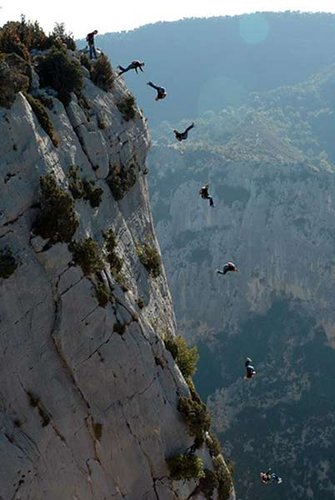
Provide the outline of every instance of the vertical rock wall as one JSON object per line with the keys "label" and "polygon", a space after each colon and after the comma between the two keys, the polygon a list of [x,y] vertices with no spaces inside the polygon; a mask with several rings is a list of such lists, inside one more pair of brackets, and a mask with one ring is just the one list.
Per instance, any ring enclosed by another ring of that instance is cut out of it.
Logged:
{"label": "vertical rock wall", "polygon": [[[189,394],[188,387],[162,340],[163,335],[175,333],[175,319],[164,271],[154,279],[139,261],[136,246],[147,241],[158,246],[153,229],[145,176],[145,161],[149,143],[145,121],[138,108],[134,119],[126,121],[116,106],[127,94],[121,80],[116,81],[112,92],[103,92],[85,77],[84,106],[73,94],[71,103],[66,108],[54,97],[53,108],[47,111],[60,143],[56,148],[40,125],[27,99],[20,93],[11,109],[0,108],[1,159],[0,250],[10,252],[16,267],[8,277],[0,279],[0,337],[1,349],[0,378],[0,495],[2,499],[71,500],[126,498],[136,500],[187,498],[196,485],[192,480],[184,484],[169,481],[165,458],[172,454],[185,451],[193,442],[177,409],[178,397]],[[117,252],[122,261],[123,284],[117,282],[106,263],[100,277],[112,297],[105,307],[98,305],[95,277],[84,275],[80,266],[76,265],[66,243],[50,244],[32,231],[39,209],[39,182],[41,176],[52,173],[61,187],[68,192],[70,169],[77,166],[79,175],[102,190],[101,204],[93,209],[88,201],[79,198],[74,204],[80,223],[73,240],[93,237],[101,250],[104,244],[103,231],[112,228],[116,236]],[[116,202],[108,185],[112,171],[118,168],[136,175],[136,181],[121,200]]]}

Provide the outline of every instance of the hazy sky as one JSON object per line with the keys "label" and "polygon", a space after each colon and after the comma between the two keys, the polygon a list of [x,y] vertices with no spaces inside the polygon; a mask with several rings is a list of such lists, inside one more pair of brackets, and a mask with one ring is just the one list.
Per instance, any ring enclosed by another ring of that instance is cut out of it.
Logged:
{"label": "hazy sky", "polygon": [[152,22],[177,20],[187,17],[204,17],[239,14],[260,11],[283,11],[287,10],[316,12],[321,11],[335,13],[335,0],[236,0],[230,1],[222,0],[113,0],[87,1],[55,0],[43,1],[39,0],[0,0],[0,26],[9,20],[19,20],[22,13],[27,19],[38,20],[43,29],[47,32],[51,31],[56,22],[64,22],[68,31],[72,31],[76,38],[81,38],[94,29],[98,29],[101,34],[108,32],[127,30]]}

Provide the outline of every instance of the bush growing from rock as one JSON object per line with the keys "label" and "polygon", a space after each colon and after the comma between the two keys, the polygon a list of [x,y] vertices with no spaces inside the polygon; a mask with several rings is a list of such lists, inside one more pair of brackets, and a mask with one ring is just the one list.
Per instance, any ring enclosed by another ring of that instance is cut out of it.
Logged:
{"label": "bush growing from rock", "polygon": [[161,273],[161,259],[158,250],[153,246],[146,244],[146,243],[142,245],[138,245],[137,249],[137,253],[140,261],[149,272],[154,278],[158,277]]}
{"label": "bush growing from rock", "polygon": [[49,42],[53,45],[57,46],[60,48],[63,43],[66,47],[66,48],[73,51],[76,50],[76,46],[75,41],[72,34],[66,32],[64,23],[55,23],[54,28],[50,36],[49,37]]}
{"label": "bush growing from rock", "polygon": [[0,30],[0,51],[7,54],[14,53],[26,60],[26,61],[30,59],[28,47],[20,40],[19,32],[21,24],[20,22],[7,22]]}
{"label": "bush growing from rock", "polygon": [[103,261],[100,255],[100,250],[97,243],[93,239],[92,237],[90,237],[78,242],[71,242],[69,248],[73,255],[74,262],[79,265],[82,269],[84,274],[87,275],[94,274],[99,272],[103,270],[104,265]]}
{"label": "bush growing from rock", "polygon": [[74,199],[79,199],[83,198],[84,194],[84,190],[82,181],[79,174],[79,167],[75,165],[71,165],[69,169],[68,175],[69,179],[69,189]]}
{"label": "bush growing from rock", "polygon": [[123,264],[122,260],[119,257],[116,252],[116,238],[114,232],[112,228],[109,228],[104,234],[105,243],[106,257],[107,260],[110,265],[111,271],[115,279],[119,274],[122,268]]}
{"label": "bush growing from rock", "polygon": [[91,65],[92,67],[91,61],[87,55],[85,54],[81,54],[80,58],[80,62],[82,66],[84,66],[90,73],[91,69]]}
{"label": "bush growing from rock", "polygon": [[30,51],[34,49],[43,51],[59,44],[65,44],[67,48],[74,50],[75,48],[75,43],[73,37],[69,34],[65,34],[64,24],[56,24],[51,36],[47,36],[37,21],[33,22],[25,19],[25,16],[21,16],[21,21],[11,21],[5,24],[0,30],[0,51],[9,54],[16,54],[28,61],[30,61]]}
{"label": "bush growing from rock", "polygon": [[13,274],[17,267],[17,262],[10,248],[9,247],[5,247],[5,248],[0,249],[0,278],[8,279],[12,274]]}
{"label": "bush growing from rock", "polygon": [[203,402],[196,401],[190,397],[181,397],[178,402],[178,409],[183,417],[185,422],[188,426],[190,434],[194,436],[198,439],[198,444],[201,445],[204,439],[204,435],[206,431],[209,431],[211,422],[210,414],[206,406]]}
{"label": "bush growing from rock", "polygon": [[136,182],[136,168],[135,164],[131,164],[127,170],[123,165],[114,165],[110,170],[107,180],[108,185],[116,201],[121,200]]}
{"label": "bush growing from rock", "polygon": [[42,94],[37,94],[39,95],[34,95],[35,99],[36,99],[42,103],[42,105],[50,110],[52,110],[54,106],[54,105],[53,101],[51,97],[48,97]]}
{"label": "bush growing from rock", "polygon": [[113,331],[117,333],[122,336],[125,333],[126,329],[126,325],[119,322],[118,322],[113,325]]}
{"label": "bush growing from rock", "polygon": [[59,137],[41,101],[35,98],[31,95],[27,93],[24,94],[37,118],[38,122],[50,138],[54,146],[57,147],[60,141]]}
{"label": "bush growing from rock", "polygon": [[83,199],[89,202],[92,208],[96,208],[100,205],[103,192],[103,188],[95,188],[94,182],[86,179],[81,180],[79,173],[79,166],[72,165],[69,170],[68,176],[70,180],[69,183],[69,189],[72,195],[76,199]]}
{"label": "bush growing from rock", "polygon": [[103,192],[103,188],[96,188],[94,187],[94,183],[93,181],[89,181],[85,179],[81,182],[83,182],[83,190],[84,192],[83,199],[89,201],[90,204],[92,208],[96,208],[100,205]]}
{"label": "bush growing from rock", "polygon": [[108,91],[112,89],[114,81],[114,76],[112,68],[107,56],[103,55],[100,55],[93,65],[92,63],[89,68],[90,72],[90,76],[93,83],[104,91]]}
{"label": "bush growing from rock", "polygon": [[218,480],[218,500],[229,500],[230,495],[233,485],[229,469],[225,464],[223,459],[220,455],[217,457],[213,458],[213,463],[215,470],[216,476]]}
{"label": "bush growing from rock", "polygon": [[0,106],[3,107],[10,108],[14,101],[18,92],[22,91],[26,91],[29,89],[30,81],[29,77],[25,74],[21,73],[18,69],[13,68],[9,59],[4,54],[0,54]]}
{"label": "bush growing from rock", "polygon": [[178,480],[185,480],[198,479],[204,476],[203,462],[202,462],[201,458],[194,455],[183,454],[180,454],[170,457],[166,460],[170,473],[171,479]]}
{"label": "bush growing from rock", "polygon": [[208,436],[206,439],[206,444],[211,456],[214,457],[219,456],[217,455],[221,454],[221,446],[220,442],[216,436],[215,436],[211,433],[210,432]]}
{"label": "bush growing from rock", "polygon": [[106,307],[106,306],[110,300],[111,296],[109,291],[104,282],[100,281],[98,281],[98,282],[95,286],[96,297],[100,306],[102,307]]}
{"label": "bush growing from rock", "polygon": [[83,85],[83,78],[81,68],[79,63],[70,59],[65,50],[53,48],[48,54],[40,58],[37,70],[40,77],[40,83],[42,87],[50,87],[58,92],[58,98],[66,105],[70,102],[71,96],[70,97],[71,92],[80,93]]}
{"label": "bush growing from rock", "polygon": [[121,100],[117,103],[117,107],[120,112],[122,115],[125,121],[129,121],[130,119],[134,119],[136,115],[135,100],[134,96],[130,94],[128,94]]}
{"label": "bush growing from rock", "polygon": [[198,351],[196,347],[190,348],[187,344],[186,340],[180,336],[176,336],[164,340],[165,346],[171,353],[184,377],[187,378],[192,377],[196,371],[196,368],[199,357]]}
{"label": "bush growing from rock", "polygon": [[208,469],[204,469],[204,477],[200,478],[199,485],[199,489],[204,495],[207,500],[212,500],[215,489],[217,489],[219,485],[219,482],[216,473]]}
{"label": "bush growing from rock", "polygon": [[72,237],[76,230],[79,223],[77,215],[75,211],[75,205],[72,196],[59,186],[53,174],[48,174],[40,178],[40,187],[41,191],[40,202],[40,213],[36,221],[34,228],[34,232],[44,238],[48,238],[51,243],[64,242],[70,242]]}
{"label": "bush growing from rock", "polygon": [[142,308],[146,305],[145,304],[143,297],[140,296],[136,301],[137,304],[140,309],[144,309]]}

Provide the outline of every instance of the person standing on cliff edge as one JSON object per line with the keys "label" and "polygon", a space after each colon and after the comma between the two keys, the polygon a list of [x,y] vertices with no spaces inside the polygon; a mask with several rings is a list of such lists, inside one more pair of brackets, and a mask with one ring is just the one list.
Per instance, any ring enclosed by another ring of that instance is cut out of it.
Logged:
{"label": "person standing on cliff edge", "polygon": [[89,49],[89,53],[90,59],[94,59],[93,58],[97,59],[97,55],[94,43],[94,39],[95,35],[98,33],[98,30],[94,30],[93,32],[87,34],[86,39],[86,40],[88,43]]}

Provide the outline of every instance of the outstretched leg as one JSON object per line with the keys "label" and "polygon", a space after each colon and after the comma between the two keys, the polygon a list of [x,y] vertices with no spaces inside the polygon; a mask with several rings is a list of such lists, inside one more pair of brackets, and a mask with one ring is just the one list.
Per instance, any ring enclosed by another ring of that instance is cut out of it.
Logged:
{"label": "outstretched leg", "polygon": [[194,123],[193,123],[188,127],[187,127],[184,133],[188,133],[190,129],[191,130],[194,126]]}
{"label": "outstretched leg", "polygon": [[118,74],[119,76],[126,72],[127,70],[127,68],[125,68],[120,65],[119,64],[118,69],[120,69],[120,72]]}

